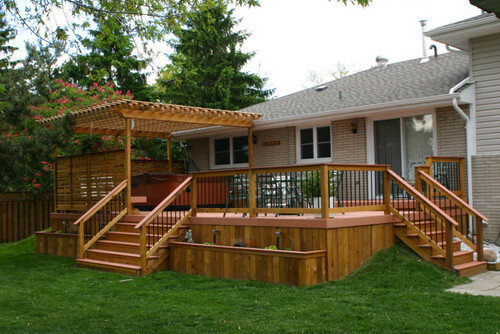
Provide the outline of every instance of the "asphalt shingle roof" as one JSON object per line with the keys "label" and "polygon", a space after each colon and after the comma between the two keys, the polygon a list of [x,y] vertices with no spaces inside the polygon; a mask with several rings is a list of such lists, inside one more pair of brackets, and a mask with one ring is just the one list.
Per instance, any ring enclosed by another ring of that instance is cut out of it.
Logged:
{"label": "asphalt shingle roof", "polygon": [[[461,52],[453,52],[442,54],[437,57],[430,57],[428,62],[421,62],[420,58],[387,65],[385,68],[375,67],[371,69],[353,74],[343,78],[325,83],[318,86],[327,86],[328,88],[320,91],[313,87],[279,98],[242,109],[245,112],[262,113],[264,120],[278,119],[330,111],[334,114],[348,108],[359,107],[436,96],[448,93],[450,89],[469,75],[468,64],[468,54]],[[338,98],[342,94],[342,99]]]}

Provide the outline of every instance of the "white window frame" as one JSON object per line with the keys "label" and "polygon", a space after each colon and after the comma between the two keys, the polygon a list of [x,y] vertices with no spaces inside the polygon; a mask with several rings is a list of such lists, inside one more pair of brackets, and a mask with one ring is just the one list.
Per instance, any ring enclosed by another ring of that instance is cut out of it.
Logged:
{"label": "white window frame", "polygon": [[[297,163],[300,164],[320,163],[325,162],[332,162],[333,153],[332,150],[332,128],[331,123],[326,124],[322,123],[320,124],[313,124],[306,126],[296,127],[296,151]],[[330,149],[330,157],[324,158],[318,158],[318,151],[317,128],[322,128],[325,127],[329,127]],[[313,158],[309,159],[301,159],[301,130],[305,129],[313,129]]]}
{"label": "white window frame", "polygon": [[[210,138],[210,168],[213,169],[239,168],[249,167],[248,163],[244,163],[234,164],[234,159],[233,138],[238,137],[247,137],[247,134],[238,134],[234,135],[230,135]],[[215,140],[221,139],[225,139],[229,137],[229,143],[230,163],[226,164],[216,165],[215,162]]]}

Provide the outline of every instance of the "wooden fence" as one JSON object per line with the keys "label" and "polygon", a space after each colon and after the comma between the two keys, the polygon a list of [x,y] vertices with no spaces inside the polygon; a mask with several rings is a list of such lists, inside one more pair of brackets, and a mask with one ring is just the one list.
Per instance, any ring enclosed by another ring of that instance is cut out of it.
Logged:
{"label": "wooden fence", "polygon": [[20,240],[30,236],[36,232],[50,227],[50,212],[52,212],[54,207],[53,197],[53,193],[47,193],[36,195],[29,193],[0,193],[0,243],[12,242]]}

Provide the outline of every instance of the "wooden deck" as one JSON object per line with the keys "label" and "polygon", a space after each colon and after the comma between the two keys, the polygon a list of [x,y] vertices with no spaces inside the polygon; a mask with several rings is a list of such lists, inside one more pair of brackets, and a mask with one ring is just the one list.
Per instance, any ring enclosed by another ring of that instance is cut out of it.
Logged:
{"label": "wooden deck", "polygon": [[[309,285],[344,277],[360,266],[376,252],[392,245],[397,237],[426,260],[460,275],[469,275],[486,269],[486,263],[482,261],[482,222],[488,220],[453,192],[434,179],[425,171],[416,172],[416,188],[409,184],[387,166],[321,164],[317,165],[258,168],[191,173],[169,187],[162,184],[159,188],[166,193],[154,200],[147,193],[158,193],[150,188],[154,184],[145,179],[143,190],[141,204],[148,203],[152,211],[142,212],[133,207],[132,184],[125,179],[80,217],[65,213],[54,214],[56,221],[78,226],[77,257],[78,266],[144,276],[154,271],[167,269],[193,274],[298,285]],[[69,236],[64,243],[62,235],[40,234],[38,250],[61,255],[60,247],[74,247]],[[472,251],[460,252],[460,243],[466,244]],[[185,242],[188,231],[193,242]],[[479,261],[472,259],[475,252]]]}

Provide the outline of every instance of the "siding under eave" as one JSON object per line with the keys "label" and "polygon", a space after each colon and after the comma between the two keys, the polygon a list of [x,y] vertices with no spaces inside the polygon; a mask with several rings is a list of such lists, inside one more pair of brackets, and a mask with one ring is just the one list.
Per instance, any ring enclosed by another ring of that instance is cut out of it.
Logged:
{"label": "siding under eave", "polygon": [[478,155],[495,155],[500,154],[500,54],[500,34],[491,35],[471,40],[472,73],[473,77],[476,82],[476,111],[477,133],[477,151]]}

